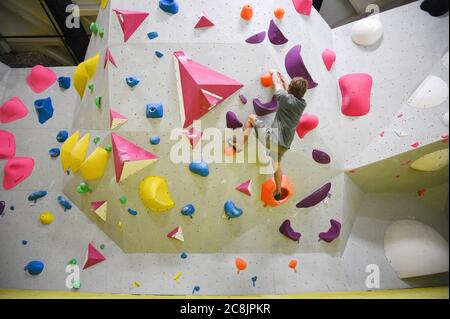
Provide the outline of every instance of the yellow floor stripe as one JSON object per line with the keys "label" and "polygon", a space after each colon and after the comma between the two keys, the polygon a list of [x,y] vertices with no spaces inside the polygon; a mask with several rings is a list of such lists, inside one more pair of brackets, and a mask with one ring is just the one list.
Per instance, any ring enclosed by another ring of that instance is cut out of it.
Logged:
{"label": "yellow floor stripe", "polygon": [[365,291],[353,292],[336,292],[314,293],[276,295],[235,296],[169,296],[147,295],[115,294],[90,293],[63,291],[48,291],[28,290],[6,289],[0,289],[0,299],[182,299],[189,298],[228,299],[232,298],[245,299],[251,298],[278,299],[449,299],[449,287],[437,287],[433,288],[404,289],[392,290]]}

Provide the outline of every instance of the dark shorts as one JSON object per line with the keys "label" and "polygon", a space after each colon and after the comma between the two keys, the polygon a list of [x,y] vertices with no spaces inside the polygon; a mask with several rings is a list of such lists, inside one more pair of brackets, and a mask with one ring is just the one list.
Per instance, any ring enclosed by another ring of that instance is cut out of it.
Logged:
{"label": "dark shorts", "polygon": [[265,122],[257,118],[254,128],[255,129],[255,133],[259,141],[267,148],[268,154],[273,160],[280,163],[285,153],[288,149],[282,146],[277,144],[276,137],[272,133],[272,128],[266,126]]}

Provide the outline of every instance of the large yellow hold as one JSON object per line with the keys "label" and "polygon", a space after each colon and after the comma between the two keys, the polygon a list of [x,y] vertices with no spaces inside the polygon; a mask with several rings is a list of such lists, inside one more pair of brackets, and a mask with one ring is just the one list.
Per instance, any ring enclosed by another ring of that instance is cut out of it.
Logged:
{"label": "large yellow hold", "polygon": [[76,173],[85,159],[88,149],[90,138],[90,133],[86,133],[77,143],[74,147],[71,153],[70,162],[70,166],[72,170],[73,173]]}
{"label": "large yellow hold", "polygon": [[79,94],[82,99],[87,83],[87,82],[93,78],[96,72],[97,66],[99,62],[100,58],[100,52],[98,54],[91,58],[79,64],[76,68],[74,72],[73,78],[74,86],[76,90]]}
{"label": "large yellow hold", "polygon": [[60,153],[60,158],[61,162],[64,172],[67,172],[70,167],[70,163],[71,153],[73,149],[77,143],[79,138],[79,131],[77,131],[71,135],[64,143],[61,148]]}
{"label": "large yellow hold", "polygon": [[437,171],[445,167],[449,164],[449,148],[433,152],[426,155],[413,162],[410,167],[414,169],[419,171],[430,172]]}
{"label": "large yellow hold", "polygon": [[168,185],[165,179],[161,177],[154,176],[150,176],[145,178],[140,184],[139,188],[139,192],[140,198],[146,207],[151,210],[155,212],[163,212],[169,210],[174,207],[175,204],[169,192]]}
{"label": "large yellow hold", "polygon": [[81,165],[79,169],[82,177],[85,181],[89,181],[98,179],[103,177],[108,163],[109,153],[103,148],[97,147]]}
{"label": "large yellow hold", "polygon": [[101,3],[101,8],[104,9],[105,9],[108,4],[109,0],[102,0],[100,1]]}

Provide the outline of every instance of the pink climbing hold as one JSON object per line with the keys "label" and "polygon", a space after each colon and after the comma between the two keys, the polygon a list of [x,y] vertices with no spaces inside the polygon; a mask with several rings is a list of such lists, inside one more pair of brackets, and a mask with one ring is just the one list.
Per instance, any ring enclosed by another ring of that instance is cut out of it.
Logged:
{"label": "pink climbing hold", "polygon": [[252,194],[251,189],[252,181],[251,179],[243,183],[236,187],[236,190],[249,196],[253,195]]}
{"label": "pink climbing hold", "polygon": [[285,58],[285,67],[287,72],[292,79],[296,77],[302,77],[308,81],[308,90],[316,87],[319,85],[312,78],[308,70],[307,69],[301,54],[302,47],[301,45],[297,45],[290,49]]}
{"label": "pink climbing hold", "polygon": [[325,49],[322,54],[322,58],[325,65],[328,71],[330,71],[336,60],[336,54],[333,50],[329,49]]}
{"label": "pink climbing hold", "polygon": [[309,114],[308,115],[307,113],[302,116],[298,125],[297,126],[297,132],[300,138],[303,139],[307,134],[315,129],[319,124],[319,119],[317,116]]}
{"label": "pink climbing hold", "polygon": [[418,142],[416,142],[412,144],[411,147],[414,148],[418,148],[420,145],[420,143]]}
{"label": "pink climbing hold", "polygon": [[22,182],[31,175],[34,167],[34,160],[29,157],[14,157],[16,158],[9,159],[4,167],[3,188],[8,190],[13,188]]}
{"label": "pink climbing hold", "polygon": [[332,242],[340,236],[341,224],[341,223],[333,219],[331,219],[330,222],[331,226],[327,232],[323,232],[319,234],[319,238],[322,240],[326,241],[328,243]]}
{"label": "pink climbing hold", "polygon": [[370,109],[370,102],[371,92],[373,81],[372,77],[368,74],[362,73],[355,74],[349,74],[344,76],[339,79],[339,84],[341,92],[342,98],[342,105],[341,110],[344,115],[349,116],[357,117],[358,116],[363,116],[369,113]]}
{"label": "pink climbing hold", "polygon": [[211,27],[215,25],[209,17],[207,17],[205,13],[202,13],[198,21],[194,27],[196,29],[200,28],[204,28]]}
{"label": "pink climbing hold", "polygon": [[104,59],[104,68],[106,68],[108,61],[113,65],[116,67],[117,67],[114,57],[113,57],[111,52],[109,48],[107,48],[106,51]]}
{"label": "pink climbing hold", "polygon": [[201,139],[203,134],[203,133],[198,131],[194,128],[192,128],[187,132],[186,133],[186,137],[187,137],[192,148],[193,150]]}
{"label": "pink climbing hold", "polygon": [[112,9],[116,14],[123,32],[124,34],[124,42],[127,42],[128,40],[140,26],[147,17],[150,14],[146,12],[132,11],[116,9]]}
{"label": "pink climbing hold", "polygon": [[19,119],[23,118],[28,115],[29,111],[20,98],[16,97],[12,97],[12,98],[4,103],[3,104],[0,108],[0,123],[7,123],[19,120]]}
{"label": "pink climbing hold", "polygon": [[293,0],[293,3],[295,8],[298,13],[303,15],[310,16],[313,4],[313,0]]}
{"label": "pink climbing hold", "polygon": [[1,160],[13,158],[15,156],[16,150],[16,145],[15,138],[14,134],[10,133],[10,132],[3,130],[0,129],[0,158]]}
{"label": "pink climbing hold", "polygon": [[41,93],[47,89],[53,84],[55,83],[57,78],[55,73],[52,70],[41,65],[35,65],[32,69],[28,76],[26,78],[26,82],[35,93]]}
{"label": "pink climbing hold", "polygon": [[257,44],[261,43],[265,40],[266,36],[266,32],[265,31],[256,34],[246,39],[245,41],[250,44]]}
{"label": "pink climbing hold", "polygon": [[288,42],[288,40],[283,34],[274,21],[275,20],[271,20],[268,32],[268,36],[271,43],[275,45],[282,45]]}
{"label": "pink climbing hold", "polygon": [[107,259],[90,243],[89,243],[87,251],[85,260],[83,266],[83,270],[93,266]]}

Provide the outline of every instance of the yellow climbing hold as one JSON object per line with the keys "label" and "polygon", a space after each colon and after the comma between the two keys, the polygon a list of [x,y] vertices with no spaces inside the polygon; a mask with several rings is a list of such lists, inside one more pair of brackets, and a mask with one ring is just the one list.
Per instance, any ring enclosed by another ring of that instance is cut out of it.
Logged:
{"label": "yellow climbing hold", "polygon": [[109,153],[105,149],[101,147],[97,147],[81,165],[79,169],[82,176],[85,181],[89,181],[98,179],[103,177],[108,163]]}
{"label": "yellow climbing hold", "polygon": [[412,163],[410,167],[414,169],[419,171],[430,172],[437,171],[445,167],[449,164],[449,148],[444,149],[430,153],[420,158]]}
{"label": "yellow climbing hold", "polygon": [[44,211],[40,216],[40,221],[43,225],[47,225],[51,224],[54,220],[54,216],[49,212],[48,211]]}
{"label": "yellow climbing hold", "polygon": [[136,281],[134,281],[133,284],[134,287],[140,287],[141,286],[140,282]]}
{"label": "yellow climbing hold", "polygon": [[74,86],[82,99],[87,83],[87,82],[93,78],[95,74],[100,57],[100,52],[98,54],[91,58],[79,64],[76,68],[74,72],[73,78]]}
{"label": "yellow climbing hold", "polygon": [[79,131],[77,131],[71,135],[64,143],[61,148],[60,153],[60,158],[61,162],[64,172],[66,172],[70,167],[70,163],[71,153],[73,149],[77,143],[79,138]]}
{"label": "yellow climbing hold", "polygon": [[101,8],[104,9],[105,9],[108,4],[109,0],[102,0],[100,1],[101,3]]}
{"label": "yellow climbing hold", "polygon": [[164,178],[155,176],[146,177],[140,184],[139,189],[139,194],[142,201],[147,208],[153,211],[158,212],[163,212],[169,210],[174,207],[175,204],[170,195],[167,182]]}
{"label": "yellow climbing hold", "polygon": [[90,139],[90,134],[86,133],[77,143],[74,147],[71,153],[70,160],[70,166],[74,174],[75,173],[76,173],[81,165],[85,159],[86,153],[87,153]]}
{"label": "yellow climbing hold", "polygon": [[182,274],[182,272],[178,272],[173,276],[173,280],[177,282],[179,282],[179,280]]}

